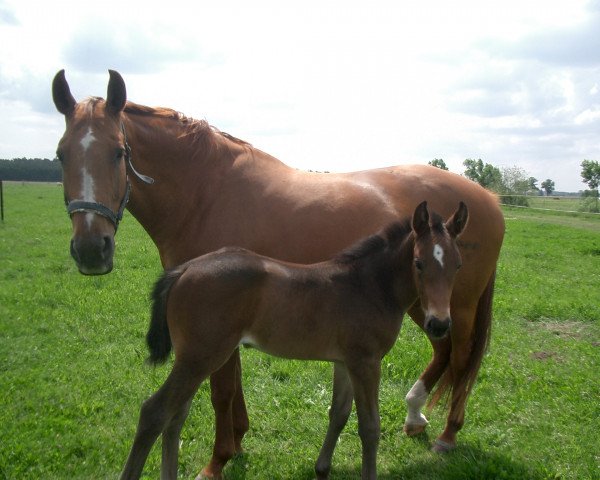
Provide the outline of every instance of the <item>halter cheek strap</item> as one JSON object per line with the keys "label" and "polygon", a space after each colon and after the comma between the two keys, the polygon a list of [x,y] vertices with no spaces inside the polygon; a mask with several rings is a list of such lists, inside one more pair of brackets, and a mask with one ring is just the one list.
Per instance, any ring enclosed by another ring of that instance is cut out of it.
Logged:
{"label": "halter cheek strap", "polygon": [[154,183],[154,179],[137,171],[133,166],[131,159],[132,157],[131,148],[127,141],[127,137],[123,122],[121,125],[121,130],[123,134],[124,138],[125,157],[127,166],[128,166],[136,177],[145,183],[150,185]]}

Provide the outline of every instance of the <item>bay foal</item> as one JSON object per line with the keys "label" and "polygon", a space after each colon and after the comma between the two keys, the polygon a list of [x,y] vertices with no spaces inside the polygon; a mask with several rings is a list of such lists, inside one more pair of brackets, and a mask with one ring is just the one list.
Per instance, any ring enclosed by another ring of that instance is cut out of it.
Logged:
{"label": "bay foal", "polygon": [[412,222],[395,223],[338,255],[332,260],[307,266],[279,261],[239,248],[227,248],[193,259],[174,269],[165,272],[154,287],[152,316],[147,338],[152,363],[164,363],[173,347],[175,354],[174,367],[162,387],[143,404],[134,443],[122,475],[123,479],[138,479],[150,450],[159,435],[163,436],[162,479],[176,478],[180,432],[188,413],[191,401],[200,384],[227,361],[239,345],[249,345],[279,357],[334,362],[333,396],[327,433],[315,467],[318,480],[328,478],[336,442],[349,416],[353,398],[356,403],[362,451],[362,479],[376,479],[376,457],[380,432],[378,401],[381,359],[392,347],[398,335],[404,313],[418,298],[425,315],[425,328],[431,338],[443,338],[451,328],[450,301],[455,275],[462,263],[456,241],[465,226],[469,214],[463,202],[445,224],[437,214],[430,215],[424,201],[414,211]]}

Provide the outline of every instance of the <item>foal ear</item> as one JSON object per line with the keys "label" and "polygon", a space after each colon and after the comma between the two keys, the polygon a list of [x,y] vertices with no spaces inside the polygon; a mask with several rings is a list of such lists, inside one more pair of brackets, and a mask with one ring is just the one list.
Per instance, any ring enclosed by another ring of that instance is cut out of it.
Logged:
{"label": "foal ear", "polygon": [[464,229],[468,220],[468,210],[465,204],[461,201],[457,210],[452,216],[446,223],[446,228],[451,236],[454,238],[458,237]]}
{"label": "foal ear", "polygon": [[65,70],[61,69],[55,76],[52,83],[52,92],[54,104],[59,112],[66,116],[70,115],[73,111],[77,102],[72,95],[65,76]]}
{"label": "foal ear", "polygon": [[416,207],[413,217],[412,222],[412,227],[415,233],[419,236],[426,234],[429,230],[429,213],[427,207],[427,203],[428,202],[424,201]]}
{"label": "foal ear", "polygon": [[109,70],[110,79],[109,80],[107,92],[106,107],[108,113],[115,115],[119,114],[124,108],[127,100],[125,82],[119,73],[113,70]]}

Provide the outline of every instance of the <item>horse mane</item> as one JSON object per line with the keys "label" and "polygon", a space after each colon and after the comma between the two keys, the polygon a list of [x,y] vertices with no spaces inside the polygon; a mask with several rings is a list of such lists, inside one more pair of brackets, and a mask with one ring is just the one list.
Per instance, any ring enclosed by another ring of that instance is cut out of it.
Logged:
{"label": "horse mane", "polygon": [[149,117],[161,118],[177,122],[184,130],[184,136],[196,141],[208,142],[214,138],[215,133],[237,144],[251,146],[249,143],[225,132],[220,131],[219,129],[211,125],[205,120],[198,120],[172,109],[164,107],[150,107],[127,101],[124,111],[128,114]]}
{"label": "horse mane", "polygon": [[376,234],[367,237],[340,253],[333,258],[334,262],[343,265],[349,265],[355,262],[377,253],[382,252],[387,249],[395,250],[413,230],[409,219],[404,220],[392,223]]}

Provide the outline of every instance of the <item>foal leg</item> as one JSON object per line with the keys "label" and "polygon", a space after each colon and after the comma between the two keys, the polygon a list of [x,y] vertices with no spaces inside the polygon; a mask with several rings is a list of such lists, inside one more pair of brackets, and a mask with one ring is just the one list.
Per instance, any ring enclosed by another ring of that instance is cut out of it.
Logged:
{"label": "foal leg", "polygon": [[249,420],[243,393],[242,382],[242,370],[239,349],[232,355],[236,357],[236,377],[235,392],[232,406],[232,410],[234,437],[234,443],[235,453],[238,454],[243,452],[242,443],[242,439],[249,429]]}
{"label": "foal leg", "polygon": [[178,463],[180,434],[184,423],[188,415],[192,402],[191,398],[187,403],[183,404],[179,411],[175,415],[162,434],[162,452],[161,475],[161,480],[172,479],[176,479],[177,475]]}
{"label": "foal leg", "polygon": [[[407,414],[403,430],[409,436],[418,435],[424,431],[429,422],[425,416],[421,411],[425,404],[428,396],[448,365],[450,361],[451,342],[449,338],[437,341],[431,341],[433,349],[433,356],[430,362],[408,393],[405,398],[407,405]],[[424,314],[418,305],[410,311],[411,317],[420,328],[424,330]]]}
{"label": "foal leg", "polygon": [[200,375],[187,365],[179,365],[176,360],[175,366],[165,382],[159,390],[147,400],[142,405],[136,436],[124,469],[120,479],[139,479],[148,455],[157,438],[190,401],[202,380],[208,375]]}
{"label": "foal leg", "polygon": [[315,466],[315,471],[317,476],[317,480],[324,480],[328,478],[331,467],[332,457],[336,444],[340,434],[347,422],[351,411],[353,396],[352,385],[345,365],[341,363],[334,363],[333,388],[332,402],[329,414],[329,423],[325,439]]}
{"label": "foal leg", "polygon": [[378,407],[378,400],[380,376],[381,371],[380,358],[370,358],[354,361],[352,365],[347,365],[352,383],[358,419],[358,428],[362,446],[362,469],[361,476],[362,480],[375,480],[377,476],[377,453],[380,434],[380,419]]}
{"label": "foal leg", "polygon": [[[241,441],[243,434],[247,430],[248,420],[241,387],[241,369],[238,349],[236,349],[224,365],[210,376],[211,392],[211,400],[215,413],[215,441],[211,460],[202,470],[198,478],[215,479],[220,479],[224,466],[236,453],[236,448],[241,448]],[[236,406],[239,420],[237,424],[240,432],[236,442],[233,408],[234,404]]]}

